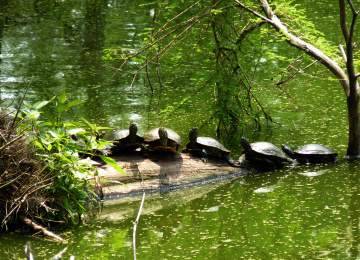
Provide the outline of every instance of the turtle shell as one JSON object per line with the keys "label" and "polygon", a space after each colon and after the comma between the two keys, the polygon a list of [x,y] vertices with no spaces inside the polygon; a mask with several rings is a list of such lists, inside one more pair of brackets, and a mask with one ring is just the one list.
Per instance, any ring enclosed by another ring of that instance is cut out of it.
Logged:
{"label": "turtle shell", "polygon": [[137,134],[137,127],[135,123],[131,123],[129,129],[123,129],[117,130],[113,132],[107,137],[107,141],[112,141],[113,143],[113,148],[112,146],[113,153],[119,153],[123,152],[134,151],[139,148],[141,148],[142,152],[145,156],[146,152],[146,148],[143,146],[144,140],[144,138]]}
{"label": "turtle shell", "polygon": [[241,138],[241,143],[244,149],[243,154],[244,152],[246,160],[254,162],[258,162],[261,161],[268,165],[272,164],[271,166],[276,168],[280,168],[284,166],[284,162],[292,163],[294,161],[288,158],[278,147],[271,143],[267,142],[255,142],[250,144],[248,140],[244,137]]}
{"label": "turtle shell", "polygon": [[225,148],[222,144],[215,139],[210,137],[197,137],[197,144],[202,146],[206,149],[209,156],[213,156],[220,157],[222,153],[229,154],[230,154],[230,151]]}
{"label": "turtle shell", "polygon": [[153,129],[146,133],[144,137],[144,141],[148,144],[150,149],[161,151],[167,151],[176,152],[182,145],[182,140],[180,136],[173,130],[168,128],[162,127],[167,133],[167,138],[168,138],[167,142],[167,146],[165,148],[160,142],[160,138],[159,131],[160,127]]}
{"label": "turtle shell", "polygon": [[297,149],[292,153],[294,154],[288,154],[294,159],[296,159],[302,163],[318,163],[329,162],[333,162],[337,161],[337,158],[338,154],[336,153],[331,149],[325,146],[318,144],[308,144],[303,146],[302,146]]}
{"label": "turtle shell", "polygon": [[287,158],[285,155],[278,147],[271,143],[267,142],[254,142],[256,143],[251,143],[251,147],[252,151],[260,155],[262,155],[272,157],[276,157],[284,159],[288,159]]}
{"label": "turtle shell", "polygon": [[310,144],[299,147],[298,149],[293,152],[297,154],[311,155],[316,154],[323,155],[332,154],[336,154],[333,150],[325,146],[318,144]]}
{"label": "turtle shell", "polygon": [[[111,133],[107,138],[108,141],[117,141],[121,143],[126,144],[131,143],[131,141],[129,137],[129,133],[130,133],[129,129],[119,129],[121,130],[117,130]],[[137,134],[135,136],[135,142],[144,142],[144,138]]]}

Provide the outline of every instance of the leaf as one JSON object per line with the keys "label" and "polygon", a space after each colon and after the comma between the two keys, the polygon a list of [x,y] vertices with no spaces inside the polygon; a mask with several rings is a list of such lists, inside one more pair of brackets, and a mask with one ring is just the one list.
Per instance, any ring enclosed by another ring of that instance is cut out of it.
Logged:
{"label": "leaf", "polygon": [[74,153],[72,153],[71,158],[72,161],[74,162],[78,161],[79,157],[78,153],[76,152]]}
{"label": "leaf", "polygon": [[59,102],[62,104],[66,101],[66,96],[65,87],[58,97]]}
{"label": "leaf", "polygon": [[72,101],[68,103],[67,104],[67,105],[69,108],[74,106],[77,105],[85,103],[85,101],[77,100],[73,100],[75,101]]}
{"label": "leaf", "polygon": [[52,137],[56,139],[59,139],[59,137],[56,133],[52,131],[48,131],[48,132],[50,135]]}
{"label": "leaf", "polygon": [[126,174],[120,166],[111,158],[106,156],[100,155],[101,159],[106,163],[112,167],[119,172],[123,174]]}
{"label": "leaf", "polygon": [[89,122],[85,119],[83,117],[82,119],[92,130],[93,132],[95,130],[96,126],[94,126]]}
{"label": "leaf", "polygon": [[50,100],[48,101],[41,101],[34,104],[33,107],[34,109],[38,110],[45,106],[53,101],[54,97]]}
{"label": "leaf", "polygon": [[78,105],[84,103],[84,101],[76,100],[74,101],[72,101],[66,104],[61,104],[56,108],[58,113],[60,114],[61,113],[68,110],[72,107],[76,105]]}

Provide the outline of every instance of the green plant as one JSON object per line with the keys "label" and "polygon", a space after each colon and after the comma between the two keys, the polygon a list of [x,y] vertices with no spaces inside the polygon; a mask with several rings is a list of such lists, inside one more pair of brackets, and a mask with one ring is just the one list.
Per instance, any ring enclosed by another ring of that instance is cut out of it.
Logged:
{"label": "green plant", "polygon": [[[93,160],[79,160],[81,157],[100,158],[104,161],[118,170],[119,172],[124,173],[114,160],[103,154],[98,154],[99,151],[106,151],[107,146],[111,144],[102,139],[102,131],[110,128],[100,127],[90,123],[84,119],[80,122],[67,122],[62,119],[63,114],[71,109],[75,106],[84,103],[81,101],[68,101],[66,97],[66,93],[64,89],[59,95],[54,97],[47,101],[42,101],[32,105],[25,103],[26,109],[22,111],[22,122],[21,127],[27,130],[32,142],[36,149],[36,155],[46,167],[51,183],[47,188],[49,197],[51,198],[52,204],[51,208],[56,210],[43,210],[40,214],[44,221],[64,221],[74,223],[81,217],[85,210],[85,205],[97,196],[91,187],[94,185],[97,173],[93,165]],[[44,108],[53,105],[54,111],[46,112]]]}

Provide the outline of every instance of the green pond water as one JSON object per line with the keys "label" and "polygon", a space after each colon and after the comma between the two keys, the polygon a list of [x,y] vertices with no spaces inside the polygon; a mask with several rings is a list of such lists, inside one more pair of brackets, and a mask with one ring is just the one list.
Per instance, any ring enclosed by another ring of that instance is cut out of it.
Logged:
{"label": "green pond water", "polygon": [[[339,163],[298,167],[214,182],[209,184],[160,194],[147,194],[137,230],[136,245],[138,259],[359,259],[360,176],[359,163],[344,160],[347,144],[347,113],[344,93],[338,82],[329,80],[320,65],[313,69],[312,78],[305,73],[285,88],[278,88],[267,82],[257,86],[256,94],[278,125],[263,126],[261,133],[254,133],[250,128],[230,137],[215,135],[216,123],[209,119],[214,89],[207,87],[181,108],[168,116],[162,116],[160,112],[187,97],[203,84],[211,65],[212,56],[190,63],[172,64],[170,58],[161,64],[163,90],[155,83],[153,94],[141,73],[137,79],[133,89],[129,89],[132,75],[118,74],[109,81],[114,72],[101,58],[103,49],[119,46],[130,49],[138,48],[143,30],[151,25],[151,5],[139,7],[144,1],[101,1],[89,2],[73,1],[68,3],[41,1],[7,1],[7,18],[0,32],[0,84],[6,83],[0,90],[0,97],[7,104],[18,104],[31,77],[33,78],[26,101],[35,102],[49,99],[65,87],[69,100],[82,100],[86,102],[67,115],[70,120],[82,117],[97,125],[125,128],[132,122],[136,122],[142,133],[160,125],[175,129],[185,141],[192,126],[201,127],[201,134],[220,139],[236,158],[241,154],[240,138],[243,134],[251,141],[267,140],[279,146],[284,142],[294,148],[307,143],[320,143],[330,147],[339,154]],[[65,245],[46,240],[42,237],[12,233],[0,234],[0,259],[25,259],[24,246],[30,240],[36,259],[49,259],[66,248],[64,259],[74,255],[76,259],[133,259],[133,225],[139,209],[141,197],[108,201],[95,210],[84,225],[59,233],[69,242]],[[338,4],[322,1],[298,1],[312,21],[336,44],[341,40],[338,22]],[[295,48],[283,48],[296,53]],[[134,71],[140,65],[133,62]]]}

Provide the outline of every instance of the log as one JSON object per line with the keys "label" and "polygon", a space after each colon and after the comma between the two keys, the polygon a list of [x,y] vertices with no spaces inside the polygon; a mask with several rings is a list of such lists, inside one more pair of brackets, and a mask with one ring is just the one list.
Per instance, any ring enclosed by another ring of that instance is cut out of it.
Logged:
{"label": "log", "polygon": [[121,155],[112,157],[117,163],[124,170],[125,174],[121,174],[109,165],[105,165],[97,168],[98,174],[102,182],[102,190],[105,199],[113,199],[128,196],[139,196],[146,192],[146,194],[167,191],[184,187],[193,186],[238,177],[238,176],[247,174],[251,171],[245,167],[232,167],[223,160],[210,158],[206,164],[199,159],[188,154],[179,153],[173,154],[164,154],[156,152],[149,153],[149,158],[142,158],[139,154]]}

